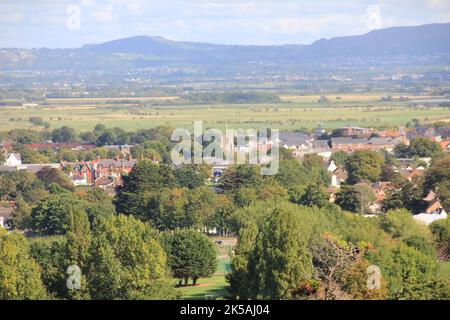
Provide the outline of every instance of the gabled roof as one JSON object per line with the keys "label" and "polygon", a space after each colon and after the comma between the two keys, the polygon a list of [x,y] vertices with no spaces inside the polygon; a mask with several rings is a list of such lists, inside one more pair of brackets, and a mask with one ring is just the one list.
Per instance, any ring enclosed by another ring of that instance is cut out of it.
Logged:
{"label": "gabled roof", "polygon": [[21,157],[20,153],[9,153],[11,154],[7,154],[7,158],[11,157],[12,156],[19,161],[21,161]]}
{"label": "gabled roof", "polygon": [[424,199],[423,197],[423,200],[428,202],[432,201],[436,199],[436,195],[431,189],[430,191]]}
{"label": "gabled roof", "polygon": [[95,185],[98,186],[107,186],[113,184],[115,182],[114,179],[113,179],[109,177],[104,176],[102,177],[101,177],[96,180],[95,181]]}
{"label": "gabled roof", "polygon": [[311,143],[309,139],[308,135],[298,132],[284,132],[279,134],[279,140],[281,141],[281,145],[296,146],[303,145],[301,144],[308,145]]}
{"label": "gabled roof", "polygon": [[332,138],[331,141],[332,146],[336,145],[349,144],[347,145],[358,144],[368,144],[368,139],[357,139],[342,137],[338,138]]}
{"label": "gabled roof", "polygon": [[121,167],[123,166],[132,167],[136,164],[136,160],[134,159],[130,160],[122,159],[117,160],[115,159],[99,159],[101,160],[97,160],[97,164],[100,165],[104,166],[108,166],[108,167],[112,165],[116,167]]}
{"label": "gabled roof", "polygon": [[328,149],[330,148],[328,140],[317,140],[313,142],[313,147],[316,149]]}
{"label": "gabled roof", "polygon": [[9,207],[4,207],[0,206],[0,217],[2,217],[6,219],[8,219],[12,213],[14,209],[15,208]]}
{"label": "gabled roof", "polygon": [[426,210],[426,213],[430,214],[436,211],[443,209],[442,205],[441,204],[437,199],[436,201],[435,201],[431,204],[430,205]]}

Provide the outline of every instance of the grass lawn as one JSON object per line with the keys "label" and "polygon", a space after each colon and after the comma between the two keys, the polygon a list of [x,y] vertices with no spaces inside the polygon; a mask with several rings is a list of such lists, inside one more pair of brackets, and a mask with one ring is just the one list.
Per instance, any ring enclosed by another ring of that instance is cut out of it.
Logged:
{"label": "grass lawn", "polygon": [[445,279],[450,281],[450,261],[446,261],[448,262],[444,262],[440,263],[440,268],[439,273],[441,277]]}
{"label": "grass lawn", "polygon": [[215,275],[210,278],[200,278],[198,281],[198,285],[179,288],[177,289],[180,291],[181,295],[180,299],[187,300],[203,300],[207,299],[212,300],[223,298],[227,295],[227,291],[228,283],[226,283],[224,274],[220,275]]}

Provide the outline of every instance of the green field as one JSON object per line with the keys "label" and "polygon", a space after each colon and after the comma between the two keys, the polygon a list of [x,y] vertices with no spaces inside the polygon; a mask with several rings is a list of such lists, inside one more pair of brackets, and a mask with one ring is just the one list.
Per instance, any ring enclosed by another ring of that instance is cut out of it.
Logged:
{"label": "green field", "polygon": [[[102,123],[109,127],[120,127],[126,130],[132,130],[150,128],[165,124],[175,127],[191,128],[193,121],[203,121],[204,127],[214,127],[222,129],[226,127],[237,128],[277,128],[281,130],[291,130],[316,127],[319,122],[326,128],[335,128],[350,124],[367,127],[379,127],[404,125],[414,117],[425,122],[450,121],[450,108],[440,107],[410,107],[408,101],[379,102],[382,94],[334,94],[327,95],[329,102],[322,104],[317,103],[318,96],[300,96],[290,95],[281,97],[283,102],[275,104],[185,105],[176,105],[176,96],[161,104],[162,100],[150,101],[143,98],[131,100],[116,101],[111,99],[59,99],[47,100],[45,104],[24,107],[4,106],[0,108],[0,131],[21,127],[31,127],[28,117],[41,117],[54,128],[66,125],[79,130],[91,130],[97,123]],[[412,100],[417,97],[408,96]],[[394,94],[394,99],[399,97]]]}

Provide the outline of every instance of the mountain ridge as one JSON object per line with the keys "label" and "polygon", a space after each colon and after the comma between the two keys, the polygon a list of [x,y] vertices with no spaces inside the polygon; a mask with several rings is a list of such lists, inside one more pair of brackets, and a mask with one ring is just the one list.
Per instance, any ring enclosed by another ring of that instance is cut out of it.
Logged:
{"label": "mountain ridge", "polygon": [[[437,41],[436,37],[446,38],[450,42],[450,23],[433,23],[419,26],[399,26],[380,29],[372,30],[364,34],[357,35],[333,37],[328,39],[324,38],[319,39],[310,44],[295,44],[269,45],[256,45],[250,44],[246,45],[232,44],[221,44],[204,42],[184,41],[176,41],[160,36],[153,36],[141,35],[117,39],[101,43],[84,45],[79,49],[118,49],[123,46],[121,50],[125,52],[130,50],[134,50],[133,45],[141,46],[147,44],[154,44],[175,47],[193,47],[222,48],[284,48],[288,47],[305,48],[311,48],[317,46],[323,46],[323,44],[334,44],[340,42],[346,42],[349,40],[359,40],[363,39],[375,40],[375,38],[390,38],[395,32],[396,36],[407,37],[407,40],[416,42],[426,40],[423,38],[431,38],[430,40]],[[450,45],[446,45],[445,49],[450,51]],[[414,31],[416,35],[411,34]],[[442,41],[443,45],[446,42]]]}
{"label": "mountain ridge", "polygon": [[[245,64],[257,62],[268,64],[286,65],[295,64],[309,64],[337,58],[346,60],[351,62],[354,57],[376,57],[366,61],[378,63],[388,56],[426,57],[440,55],[445,57],[434,58],[430,63],[450,63],[450,23],[435,23],[420,26],[404,27],[392,27],[384,29],[373,30],[363,35],[336,37],[328,39],[320,39],[308,45],[298,44],[272,45],[232,45],[170,40],[159,36],[136,36],[118,39],[96,44],[87,44],[77,49],[51,49],[47,48],[35,49],[0,49],[0,70],[95,70],[126,70],[160,66],[201,65],[210,68],[219,69],[231,64]],[[364,61],[359,64],[365,66]]]}

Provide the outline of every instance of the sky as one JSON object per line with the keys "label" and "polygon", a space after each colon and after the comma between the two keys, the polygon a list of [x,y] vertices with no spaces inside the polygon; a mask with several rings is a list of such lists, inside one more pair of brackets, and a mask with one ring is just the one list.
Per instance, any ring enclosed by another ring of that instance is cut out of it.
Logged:
{"label": "sky", "polygon": [[279,44],[309,44],[319,39],[339,36],[363,34],[375,29],[396,26],[406,26],[450,22],[450,0],[267,0],[0,0],[0,48],[17,48],[76,48],[88,43],[98,43],[136,35],[160,36],[174,40],[229,44],[254,44],[258,45]]}

